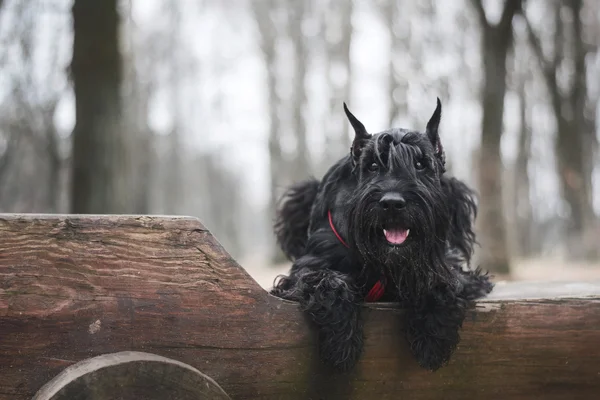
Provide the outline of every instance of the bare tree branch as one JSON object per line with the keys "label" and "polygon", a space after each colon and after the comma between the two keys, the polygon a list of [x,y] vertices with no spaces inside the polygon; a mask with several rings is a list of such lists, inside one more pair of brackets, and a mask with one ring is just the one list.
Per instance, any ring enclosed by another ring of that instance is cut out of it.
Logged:
{"label": "bare tree branch", "polygon": [[[573,23],[572,27],[573,31],[573,50],[574,68],[575,66],[574,77],[575,81],[572,86],[570,95],[572,104],[576,104],[581,101],[585,101],[586,91],[586,65],[585,60],[587,52],[583,40],[583,28],[581,18],[579,17],[583,5],[581,0],[573,0],[568,2],[567,7],[570,9],[573,16]],[[578,107],[585,107],[585,104],[579,104]]]}
{"label": "bare tree branch", "polygon": [[542,49],[541,42],[539,38],[534,31],[532,26],[528,18],[524,15],[528,37],[529,42],[535,54],[547,84],[549,90],[552,91],[556,86],[555,68],[554,68],[556,61],[557,57],[556,56],[552,62],[547,59],[544,54]]}
{"label": "bare tree branch", "polygon": [[532,26],[529,19],[524,13],[523,15],[526,25],[527,33],[530,45],[533,50],[538,61],[539,66],[546,82],[547,89],[551,97],[552,105],[555,113],[560,113],[563,100],[559,90],[558,84],[556,78],[556,73],[560,60],[559,41],[561,40],[560,3],[556,7],[556,16],[555,21],[557,25],[556,29],[554,54],[552,59],[548,59],[544,54],[541,43]]}
{"label": "bare tree branch", "polygon": [[[506,0],[506,1],[501,18],[497,26],[498,29],[503,32],[506,32],[512,29],[512,21],[514,16],[521,11],[522,4],[522,0]],[[481,1],[479,0],[479,1],[481,5]]]}
{"label": "bare tree branch", "polygon": [[553,57],[548,60],[548,65],[553,71],[557,71],[562,58],[564,57],[564,35],[564,29],[561,17],[561,2],[556,2],[554,9],[554,24],[555,28],[554,41],[554,48]]}
{"label": "bare tree branch", "polygon": [[486,16],[484,6],[483,8],[482,0],[471,0],[471,2],[478,15],[479,21],[483,28],[486,29],[490,28],[490,25],[488,21]]}
{"label": "bare tree branch", "polygon": [[490,24],[486,16],[485,10],[483,6],[482,0],[471,0],[471,2],[476,11],[480,23],[484,32],[496,32],[496,37],[502,40],[508,40],[508,42],[502,46],[508,46],[512,38],[511,32],[512,30],[512,21],[515,15],[521,11],[522,0],[506,0],[500,20],[497,24]]}

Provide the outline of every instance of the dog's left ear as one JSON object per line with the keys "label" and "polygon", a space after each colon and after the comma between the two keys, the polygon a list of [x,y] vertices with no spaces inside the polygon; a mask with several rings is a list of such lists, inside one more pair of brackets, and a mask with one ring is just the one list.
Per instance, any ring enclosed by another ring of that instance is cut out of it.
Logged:
{"label": "dog's left ear", "polygon": [[440,160],[443,166],[445,163],[445,157],[443,148],[441,143],[438,129],[440,124],[442,108],[441,102],[439,98],[437,98],[437,105],[435,110],[427,125],[426,129],[426,133],[433,147],[435,156]]}
{"label": "dog's left ear", "polygon": [[351,153],[354,164],[356,164],[360,156],[362,149],[371,137],[371,136],[367,131],[365,127],[349,110],[345,102],[343,104],[345,113],[349,121],[355,132],[355,136],[351,148]]}

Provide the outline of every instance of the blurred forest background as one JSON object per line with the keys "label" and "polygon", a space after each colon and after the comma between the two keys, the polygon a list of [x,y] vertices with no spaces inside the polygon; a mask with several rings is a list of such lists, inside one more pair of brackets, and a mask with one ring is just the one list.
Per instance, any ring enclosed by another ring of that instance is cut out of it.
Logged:
{"label": "blurred forest background", "polygon": [[271,233],[273,204],[285,185],[312,175],[318,177],[349,150],[351,135],[341,107],[344,100],[372,133],[391,127],[424,128],[439,95],[443,102],[442,139],[450,165],[450,173],[471,183],[480,194],[478,263],[498,275],[516,279],[600,276],[600,160],[598,156],[598,103],[600,92],[600,2],[594,0],[167,0],[0,0],[0,212],[176,214],[198,216],[232,254],[267,287],[284,265]]}

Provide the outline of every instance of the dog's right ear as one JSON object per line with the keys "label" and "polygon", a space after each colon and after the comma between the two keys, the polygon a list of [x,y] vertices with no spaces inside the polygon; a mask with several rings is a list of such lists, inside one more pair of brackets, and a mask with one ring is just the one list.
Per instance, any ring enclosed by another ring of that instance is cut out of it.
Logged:
{"label": "dog's right ear", "polygon": [[355,136],[351,148],[351,153],[354,164],[356,164],[360,157],[362,149],[371,137],[371,136],[367,131],[365,127],[349,110],[345,102],[343,104],[345,113],[349,121],[355,132]]}

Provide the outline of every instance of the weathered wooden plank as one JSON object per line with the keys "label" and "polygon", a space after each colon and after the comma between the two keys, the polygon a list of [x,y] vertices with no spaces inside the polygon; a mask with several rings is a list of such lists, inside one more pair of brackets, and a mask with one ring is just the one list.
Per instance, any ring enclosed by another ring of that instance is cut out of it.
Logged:
{"label": "weathered wooden plank", "polygon": [[366,329],[366,351],[356,370],[348,374],[333,374],[318,363],[314,335],[295,304],[269,296],[223,249],[196,219],[159,217],[0,215],[0,399],[30,399],[41,387],[67,367],[87,358],[122,351],[138,351],[156,354],[186,363],[215,380],[232,399],[461,399],[483,395],[490,399],[516,398],[573,399],[595,398],[600,391],[600,298],[599,283],[588,283],[584,291],[568,285],[534,286],[528,300],[516,299],[514,285],[499,285],[494,299],[480,302],[465,324],[462,342],[450,365],[433,374],[419,369],[409,354],[401,333],[400,310],[389,304],[377,304],[365,307]]}

